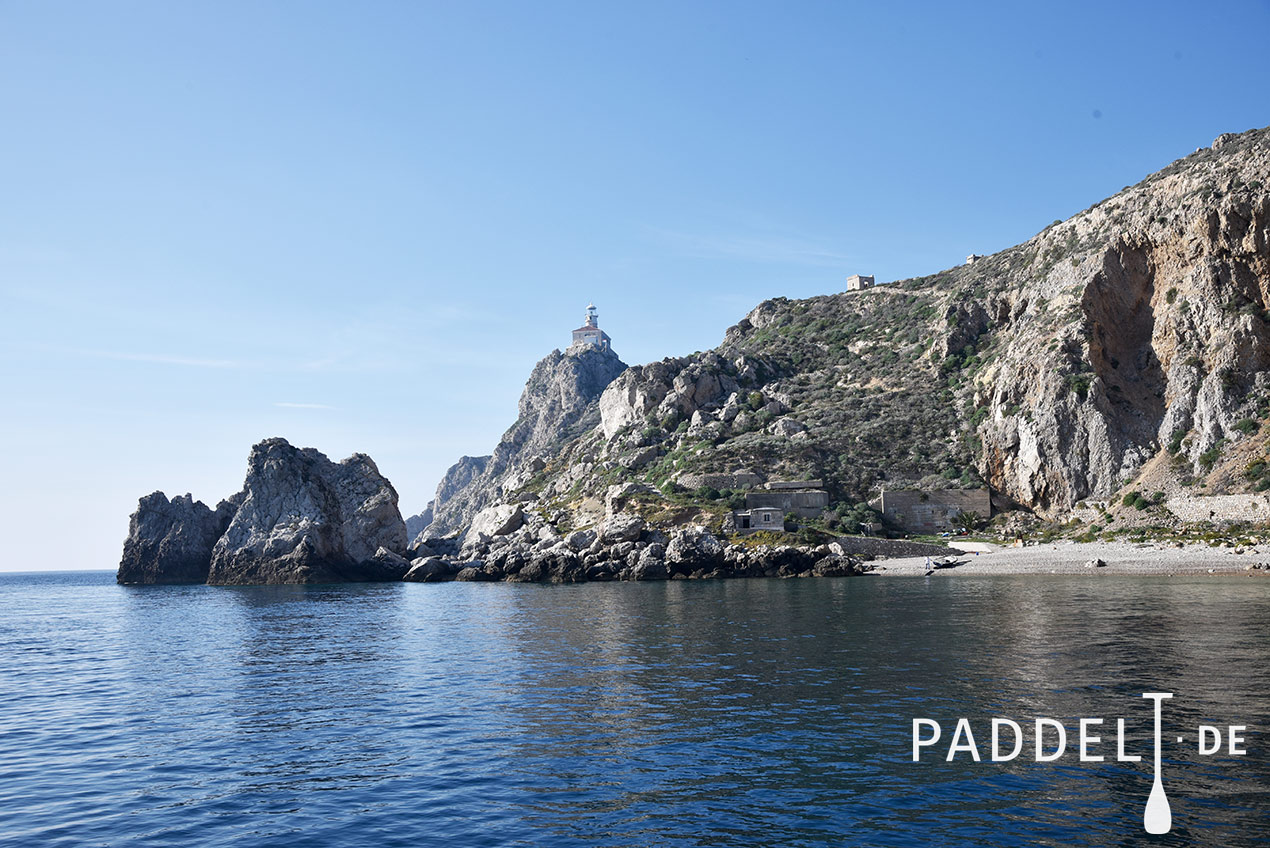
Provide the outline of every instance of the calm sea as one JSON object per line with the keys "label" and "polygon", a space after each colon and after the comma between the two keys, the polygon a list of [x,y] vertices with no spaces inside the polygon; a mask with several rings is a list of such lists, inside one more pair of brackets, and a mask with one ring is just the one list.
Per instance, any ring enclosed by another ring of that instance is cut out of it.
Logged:
{"label": "calm sea", "polygon": [[[27,846],[325,846],[1128,845],[1263,846],[1270,838],[1270,581],[1244,578],[973,577],[752,580],[563,586],[468,584],[305,587],[117,587],[109,573],[0,575],[0,843]],[[1055,763],[1035,763],[1030,748],[1011,763],[944,762],[947,746],[913,764],[909,742],[913,717],[938,718],[947,738],[964,715],[986,756],[990,717],[1057,717],[1075,734],[1077,718],[1102,717],[1104,763],[1080,763],[1073,751]],[[1151,708],[1144,691],[1166,691],[1163,776],[1175,818],[1172,834],[1150,839],[1141,830],[1142,809],[1151,786]],[[1246,756],[1198,756],[1193,738],[1197,724],[1246,725]],[[1126,718],[1129,750],[1145,754],[1142,763],[1115,762],[1114,719]]]}

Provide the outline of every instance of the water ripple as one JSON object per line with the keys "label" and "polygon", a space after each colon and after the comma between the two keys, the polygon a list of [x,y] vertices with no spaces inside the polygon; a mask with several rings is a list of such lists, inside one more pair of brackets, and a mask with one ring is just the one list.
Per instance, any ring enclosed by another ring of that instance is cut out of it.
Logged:
{"label": "water ripple", "polygon": [[1151,844],[1248,846],[1266,844],[1270,770],[1263,746],[1270,704],[1269,592],[1264,580],[959,578],[946,580],[767,580],[555,587],[483,584],[223,588],[114,586],[107,574],[0,575],[0,843],[14,845],[297,846],[337,844],[507,846],[1109,845],[1141,842],[1141,811],[1150,782],[1149,763],[1012,762],[910,761],[911,718],[971,718],[979,732],[992,716],[1057,718],[1104,717],[1104,750],[1119,716],[1134,719],[1127,745],[1146,750],[1142,691],[1173,691],[1166,731],[1193,733],[1196,724],[1248,724],[1247,757],[1199,758],[1191,746],[1167,746],[1165,764],[1175,832]]}

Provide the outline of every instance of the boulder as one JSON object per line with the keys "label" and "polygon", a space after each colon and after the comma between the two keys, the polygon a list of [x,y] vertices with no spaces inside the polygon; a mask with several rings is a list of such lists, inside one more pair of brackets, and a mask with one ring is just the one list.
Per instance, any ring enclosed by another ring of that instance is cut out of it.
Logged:
{"label": "boulder", "polygon": [[367,582],[396,581],[402,580],[412,567],[411,562],[404,557],[381,546],[371,558],[358,566]]}
{"label": "boulder", "polygon": [[601,526],[599,533],[601,541],[606,544],[613,544],[625,542],[633,542],[639,538],[646,525],[645,521],[637,515],[630,513],[618,513],[606,519]]}
{"label": "boulder", "polygon": [[796,419],[785,417],[777,420],[770,426],[770,432],[776,436],[785,437],[792,437],[807,431],[807,426]]}
{"label": "boulder", "polygon": [[409,569],[402,579],[408,582],[435,582],[445,579],[449,574],[449,567],[445,560],[438,556],[432,556],[415,559],[410,565]]}
{"label": "boulder", "polygon": [[701,527],[693,525],[672,530],[666,549],[666,562],[673,570],[687,574],[699,569],[710,570],[722,564],[724,551],[722,543],[714,536]]}
{"label": "boulder", "polygon": [[455,580],[461,582],[489,582],[498,579],[492,572],[486,569],[485,564],[478,561],[470,564],[459,571],[455,576]]}
{"label": "boulder", "polygon": [[834,577],[851,576],[861,573],[859,561],[849,556],[830,554],[816,561],[811,572],[817,577]]}
{"label": "boulder", "polygon": [[506,535],[520,528],[524,522],[524,513],[520,506],[515,504],[500,504],[481,510],[473,519],[466,534],[464,544],[481,536],[493,537]]}
{"label": "boulder", "polygon": [[596,530],[586,529],[574,531],[565,536],[565,543],[571,548],[576,551],[588,550],[598,537]]}

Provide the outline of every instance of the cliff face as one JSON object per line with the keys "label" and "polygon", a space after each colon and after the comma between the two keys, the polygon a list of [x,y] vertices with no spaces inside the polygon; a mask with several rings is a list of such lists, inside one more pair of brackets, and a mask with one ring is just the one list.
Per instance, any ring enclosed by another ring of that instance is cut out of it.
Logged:
{"label": "cliff face", "polygon": [[596,505],[615,484],[642,483],[664,497],[685,474],[754,471],[769,478],[822,478],[842,514],[883,487],[991,486],[1001,506],[1018,505],[1045,515],[1060,515],[1084,499],[1110,497],[1151,467],[1165,468],[1178,485],[1210,484],[1209,492],[1248,486],[1241,469],[1266,453],[1260,426],[1270,407],[1270,129],[1227,136],[1064,222],[1057,222],[1023,244],[928,277],[800,301],[766,300],[732,328],[715,351],[634,367],[613,378],[596,401],[577,391],[568,425],[539,440],[526,417],[526,402],[559,360],[541,362],[522,400],[522,416],[481,473],[464,490],[465,508],[452,510],[434,529],[457,529],[481,507],[503,500],[532,504],[575,525],[596,521]]}
{"label": "cliff face", "polygon": [[517,421],[506,432],[490,457],[465,457],[451,467],[439,485],[434,502],[434,518],[427,534],[442,535],[463,529],[479,511],[521,487],[545,468],[545,458],[553,455],[568,440],[595,427],[600,417],[594,400],[627,367],[614,352],[585,345],[573,345],[564,352],[554,351],[535,365],[520,398]]}
{"label": "cliff face", "polygon": [[[1236,443],[1249,443],[1264,417],[1270,359],[1270,133],[1264,130],[1226,138],[1003,255],[1002,270],[1023,280],[977,302],[994,320],[992,334],[1002,354],[974,377],[972,401],[984,419],[975,432],[984,442],[979,468],[989,482],[1022,503],[1049,512],[1066,510],[1083,498],[1111,495],[1155,457],[1168,456],[1178,475],[1190,479],[1207,474]],[[1057,260],[1056,267],[1041,276],[1037,264]]]}
{"label": "cliff face", "polygon": [[400,556],[407,550],[406,529],[397,507],[397,493],[368,456],[359,453],[337,464],[312,448],[295,448],[282,439],[268,439],[252,447],[243,491],[220,504],[215,512],[186,495],[169,501],[160,492],[142,498],[132,520],[117,578],[120,583],[172,583],[187,582],[233,584],[341,582],[401,579],[409,564]]}

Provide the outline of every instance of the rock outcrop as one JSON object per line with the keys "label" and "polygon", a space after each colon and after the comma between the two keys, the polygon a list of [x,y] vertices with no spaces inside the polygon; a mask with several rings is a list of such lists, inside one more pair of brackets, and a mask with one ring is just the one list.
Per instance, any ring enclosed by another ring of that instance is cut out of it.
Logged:
{"label": "rock outcrop", "polygon": [[156,584],[203,583],[207,580],[213,547],[228,525],[236,506],[234,500],[222,501],[214,511],[188,494],[169,499],[161,492],[155,492],[140,499],[137,510],[131,516],[129,530],[116,580],[122,584]]}
{"label": "rock outcrop", "polygon": [[359,453],[337,464],[312,448],[295,448],[282,438],[264,440],[252,448],[244,490],[220,504],[214,512],[188,495],[170,501],[160,492],[142,498],[132,518],[117,578],[120,583],[174,583],[263,584],[401,580],[411,566],[403,557],[407,547],[406,528],[397,507],[397,493],[368,456]]}
{"label": "rock outcrop", "polygon": [[408,539],[414,539],[424,532],[431,523],[433,518],[435,501],[429,501],[423,512],[407,517],[405,520],[407,535]]}
{"label": "rock outcrop", "polygon": [[594,401],[627,366],[611,350],[576,344],[563,352],[556,350],[536,364],[520,397],[517,422],[508,429],[490,457],[463,457],[443,478],[435,496],[433,521],[426,534],[436,536],[463,530],[483,508],[499,502],[505,495],[520,488],[545,469],[545,457],[553,456],[563,443],[595,427],[600,417]]}
{"label": "rock outcrop", "polygon": [[394,578],[385,575],[383,561],[374,559],[379,548],[400,555],[407,547],[405,524],[399,513],[397,493],[368,456],[358,453],[337,464],[313,448],[295,448],[283,439],[268,439],[252,447],[244,489],[246,495],[226,530],[213,548],[208,580],[211,584],[308,583],[398,579],[409,569],[406,562]]}
{"label": "rock outcrop", "polygon": [[522,523],[514,527],[504,521],[495,526],[494,508],[481,512],[481,527],[473,526],[458,554],[416,559],[405,579],[414,582],[488,582],[493,581],[571,583],[594,581],[623,581],[764,577],[839,577],[863,574],[872,569],[859,558],[850,555],[837,545],[751,545],[725,542],[703,526],[689,524],[664,532],[631,513],[615,513],[595,529],[584,529],[561,535],[552,524],[533,511],[521,515]]}

